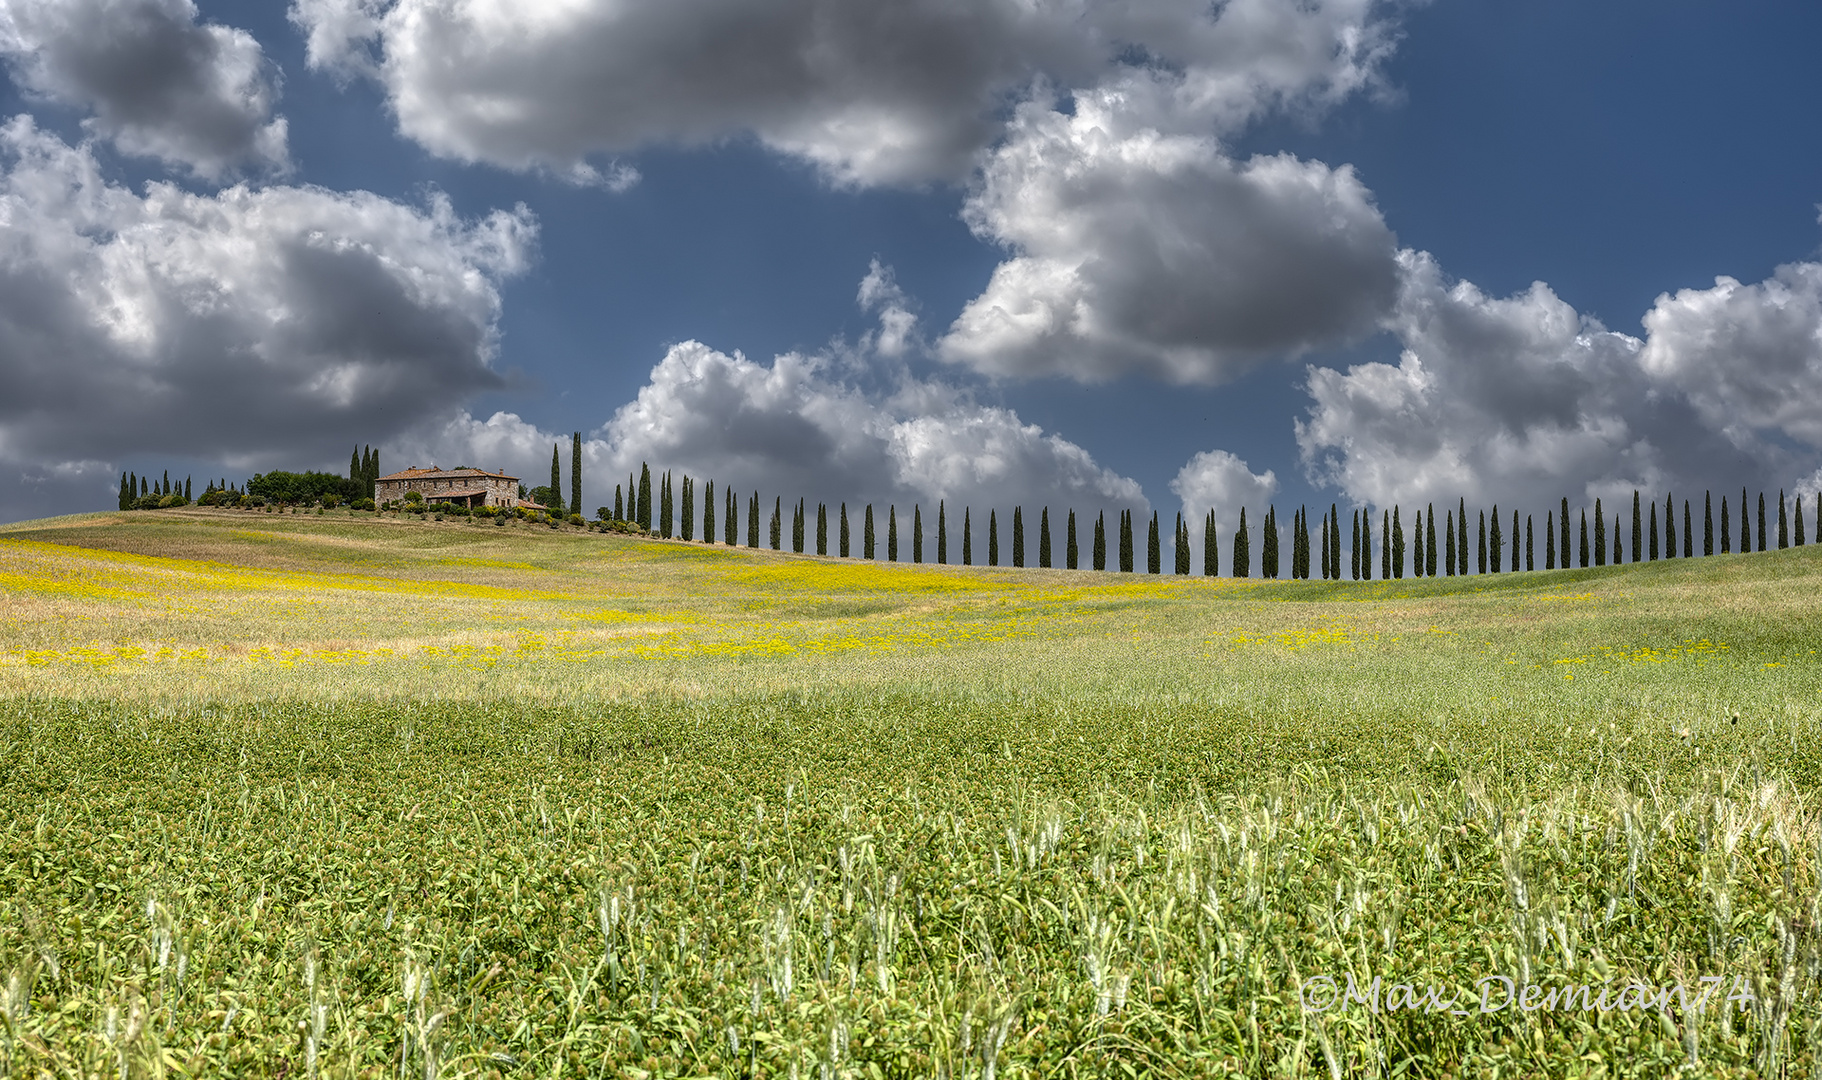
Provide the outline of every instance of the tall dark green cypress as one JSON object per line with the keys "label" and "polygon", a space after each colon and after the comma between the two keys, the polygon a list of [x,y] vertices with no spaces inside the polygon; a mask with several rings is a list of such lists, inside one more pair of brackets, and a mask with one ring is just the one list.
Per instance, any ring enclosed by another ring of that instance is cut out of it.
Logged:
{"label": "tall dark green cypress", "polygon": [[[680,525],[679,534],[681,539],[686,542],[693,541],[695,516],[694,501],[694,488],[692,478],[685,474],[682,479],[681,490]],[[572,490],[574,485],[572,475]]]}
{"label": "tall dark green cypress", "polygon": [[1381,557],[1381,580],[1388,580],[1392,579],[1393,542],[1391,528],[1391,516],[1389,512],[1382,510]]}
{"label": "tall dark green cypress", "polygon": [[737,546],[740,538],[739,525],[739,501],[736,491],[729,487],[724,497],[725,520],[723,525],[725,545],[732,547]]}
{"label": "tall dark green cypress", "polygon": [[1299,580],[1302,576],[1301,556],[1302,536],[1300,517],[1300,511],[1293,511],[1293,518],[1291,524],[1291,530],[1289,565],[1289,577],[1293,580]]}
{"label": "tall dark green cypress", "polygon": [[1502,571],[1503,534],[1502,534],[1500,516],[1496,503],[1492,511],[1491,523],[1488,546],[1490,571],[1496,574]]}
{"label": "tall dark green cypress", "polygon": [[840,505],[838,537],[839,543],[839,555],[843,558],[849,558],[851,550],[850,543],[850,528],[844,500]]}
{"label": "tall dark green cypress", "polygon": [[1176,524],[1174,540],[1174,563],[1175,573],[1179,575],[1189,575],[1191,567],[1191,561],[1188,532],[1182,513],[1178,512],[1176,516]]}
{"label": "tall dark green cypress", "polygon": [[1509,534],[1512,553],[1510,568],[1512,572],[1518,572],[1520,568],[1520,553],[1518,536],[1519,514],[1515,509],[1512,515],[1512,521],[1511,530]]}
{"label": "tall dark green cypress", "polygon": [[1805,545],[1805,534],[1801,492],[1795,496],[1794,517],[1794,545],[1800,547]]}
{"label": "tall dark green cypress", "polygon": [[1724,495],[1721,502],[1720,529],[1720,549],[1723,554],[1731,553],[1732,535],[1730,523],[1728,503]]}
{"label": "tall dark green cypress", "polygon": [[1277,579],[1280,568],[1280,546],[1274,506],[1268,505],[1268,510],[1262,525],[1262,542],[1261,577],[1268,579]]}
{"label": "tall dark green cypress", "polygon": [[351,452],[351,458],[349,474],[349,479],[357,481],[365,480],[360,455],[360,449],[357,445]]}
{"label": "tall dark green cypress", "polygon": [[158,493],[161,495],[169,495],[171,492],[171,486],[168,469],[164,473]]}
{"label": "tall dark green cypress", "polygon": [[1022,507],[1015,506],[1012,518],[1012,565],[1016,568],[1023,568],[1025,564],[1024,553],[1024,533],[1022,521]]}
{"label": "tall dark green cypress", "polygon": [[1580,512],[1580,531],[1578,552],[1579,560],[1579,568],[1588,568],[1590,558],[1590,545],[1587,521],[1587,512],[1585,508]]}
{"label": "tall dark green cypress", "polygon": [[1432,577],[1436,576],[1438,565],[1437,540],[1434,519],[1434,507],[1432,502],[1426,505],[1424,528],[1425,526],[1426,549],[1425,576]]}
{"label": "tall dark green cypress", "polygon": [[971,522],[971,507],[964,506],[964,522],[962,532],[962,565],[972,565]]}
{"label": "tall dark green cypress", "polygon": [[1447,576],[1455,576],[1457,568],[1457,557],[1455,533],[1455,523],[1452,511],[1445,511],[1445,553],[1444,568]]}
{"label": "tall dark green cypress", "polygon": [[1341,578],[1338,506],[1333,502],[1329,512],[1331,541],[1331,577],[1337,581]]}
{"label": "tall dark green cypress", "polygon": [[1481,511],[1478,520],[1478,542],[1476,568],[1477,573],[1485,575],[1487,571],[1488,537],[1485,511]]}
{"label": "tall dark green cypress", "polygon": [[923,564],[923,529],[921,521],[921,504],[914,503],[914,511],[912,533],[912,560],[914,564]]}
{"label": "tall dark green cypress", "polygon": [[1066,537],[1065,568],[1071,570],[1079,569],[1079,553],[1076,514],[1072,507],[1068,512],[1066,524]]}
{"label": "tall dark green cypress", "polygon": [[614,490],[614,497],[612,514],[613,520],[626,520],[622,485],[616,484]]}
{"label": "tall dark green cypress", "polygon": [[659,536],[668,539],[674,535],[674,508],[673,489],[671,473],[667,469],[661,477],[659,498],[660,503]]}
{"label": "tall dark green cypress", "polygon": [[801,496],[799,503],[794,506],[792,524],[791,551],[800,554],[804,552],[806,543],[806,506],[805,501]]}
{"label": "tall dark green cypress", "polygon": [[1124,573],[1132,573],[1134,569],[1134,548],[1132,530],[1131,510],[1124,510],[1121,514],[1119,544],[1119,570]]}
{"label": "tall dark green cypress", "polygon": [[1569,512],[1566,496],[1561,499],[1559,522],[1560,536],[1560,556],[1562,569],[1571,569],[1571,530]]}
{"label": "tall dark green cypress", "polygon": [[863,525],[862,550],[862,559],[871,560],[875,559],[875,534],[873,508],[870,503],[865,506]]}
{"label": "tall dark green cypress", "polygon": [[1533,552],[1533,542],[1532,519],[1531,515],[1526,515],[1525,524],[1525,569],[1528,573],[1534,569]]}
{"label": "tall dark green cypress", "polygon": [[760,517],[759,497],[756,491],[750,496],[747,514],[747,545],[749,549],[758,549],[760,545]]}
{"label": "tall dark green cypress", "polygon": [[1613,534],[1613,565],[1618,566],[1622,561],[1621,528],[1621,517],[1616,513]]}
{"label": "tall dark green cypress", "polygon": [[782,550],[783,534],[782,501],[781,496],[775,496],[775,503],[774,510],[769,523],[769,533],[768,538],[771,550],[778,551]]}
{"label": "tall dark green cypress", "polygon": [[1465,509],[1465,497],[1458,497],[1458,506],[1455,518],[1457,534],[1457,568],[1460,576],[1469,576],[1468,562],[1468,524]]}
{"label": "tall dark green cypress", "polygon": [[703,543],[713,545],[716,540],[716,500],[714,482],[710,480],[705,484],[702,538]]}
{"label": "tall dark green cypress", "polygon": [[1330,521],[1326,515],[1321,519],[1320,534],[1320,547],[1321,579],[1328,580],[1330,572]]}
{"label": "tall dark green cypress", "polygon": [[1712,556],[1714,552],[1714,523],[1712,509],[1712,493],[1705,491],[1704,538],[1703,553],[1704,557]]}
{"label": "tall dark green cypress", "polygon": [[1635,488],[1632,505],[1632,519],[1631,542],[1632,560],[1635,564],[1640,561],[1643,548],[1643,522],[1641,514],[1641,502],[1639,492]]}
{"label": "tall dark green cypress", "polygon": [[1351,579],[1357,581],[1361,579],[1361,512],[1357,507],[1352,513],[1352,526],[1350,552],[1350,561]]}
{"label": "tall dark green cypress", "polygon": [[1161,548],[1158,515],[1154,509],[1149,523],[1148,536],[1147,573],[1155,575],[1161,573]]}
{"label": "tall dark green cypress", "polygon": [[946,565],[948,561],[946,511],[946,500],[939,500],[939,511],[936,532],[936,552],[938,565]]}
{"label": "tall dark green cypress", "polygon": [[[1766,527],[1766,501],[1762,490],[1758,497],[1757,514],[1757,535],[1758,539],[1757,550],[1761,552],[1767,550],[1768,531]],[[1745,503],[1743,494],[1743,508]]]}
{"label": "tall dark green cypress", "polygon": [[1233,536],[1231,561],[1232,573],[1235,578],[1246,578],[1250,576],[1250,554],[1246,510],[1243,506],[1240,511],[1239,522]]}
{"label": "tall dark green cypress", "polygon": [[562,491],[560,481],[560,448],[559,444],[553,444],[553,452],[549,488],[551,502],[549,509],[558,513],[562,513]]}
{"label": "tall dark green cypress", "polygon": [[[582,442],[579,430],[572,437],[571,498],[570,511],[575,514],[581,514],[583,505],[582,456]],[[691,528],[686,525],[683,536],[686,540],[691,538]]]}
{"label": "tall dark green cypress", "polygon": [[1686,498],[1684,508],[1683,559],[1694,557],[1694,546],[1693,542],[1691,504]]}
{"label": "tall dark green cypress", "polygon": [[1210,509],[1207,513],[1204,525],[1204,576],[1218,576],[1219,551],[1217,528],[1214,509]]}
{"label": "tall dark green cypress", "polygon": [[1105,571],[1107,560],[1106,536],[1105,532],[1104,511],[1099,511],[1094,528],[1091,551],[1091,564],[1093,569],[1097,571]]}
{"label": "tall dark green cypress", "polygon": [[[1648,554],[1649,561],[1658,561],[1660,554],[1657,506],[1654,500],[1650,505],[1649,515],[1647,524]],[[1637,550],[1635,544],[1635,562],[1637,555]]]}
{"label": "tall dark green cypress", "polygon": [[1676,522],[1674,499],[1668,492],[1664,511],[1665,543],[1664,547],[1666,559],[1674,559],[1678,557]]}
{"label": "tall dark green cypress", "polygon": [[988,566],[996,568],[999,564],[999,552],[997,526],[997,511],[990,508],[990,515],[988,533]]}
{"label": "tall dark green cypress", "polygon": [[1413,512],[1415,516],[1412,529],[1412,575],[1415,579],[1424,577],[1427,564],[1426,560],[1424,511],[1420,509]]}
{"label": "tall dark green cypress", "polygon": [[1399,508],[1395,506],[1392,512],[1392,562],[1393,578],[1402,579],[1404,575],[1406,544],[1404,530],[1400,521]]}
{"label": "tall dark green cypress", "polygon": [[1048,517],[1048,510],[1047,506],[1041,509],[1038,548],[1038,564],[1040,568],[1052,568],[1052,551],[1050,527]]}
{"label": "tall dark green cypress", "polygon": [[888,562],[898,562],[898,532],[896,522],[895,505],[889,504],[887,536],[887,550]]}
{"label": "tall dark green cypress", "polygon": [[1789,547],[1789,533],[1784,491],[1780,489],[1778,504],[1778,549],[1784,549]]}
{"label": "tall dark green cypress", "polygon": [[190,500],[192,490],[191,477],[186,476],[182,490],[182,494],[186,502]]}
{"label": "tall dark green cypress", "polygon": [[828,556],[828,519],[825,504],[819,502],[817,511],[816,528],[816,555],[821,556]]}
{"label": "tall dark green cypress", "polygon": [[652,523],[651,477],[648,463],[642,462],[638,484],[638,502],[636,523],[649,533]]}
{"label": "tall dark green cypress", "polygon": [[1597,497],[1596,506],[1596,514],[1594,534],[1594,566],[1600,566],[1605,565],[1606,551],[1604,516],[1601,512],[1600,501]]}

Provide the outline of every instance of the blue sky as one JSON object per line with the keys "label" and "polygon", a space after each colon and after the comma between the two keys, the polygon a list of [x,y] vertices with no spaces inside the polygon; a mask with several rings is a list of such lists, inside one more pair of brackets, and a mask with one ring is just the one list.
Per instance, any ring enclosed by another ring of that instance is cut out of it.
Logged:
{"label": "blue sky", "polygon": [[0,0],[7,117],[4,243],[14,302],[0,308],[0,518],[105,508],[121,469],[242,477],[267,468],[341,468],[353,442],[381,444],[387,466],[471,459],[543,480],[553,438],[586,433],[590,506],[638,459],[791,498],[1183,509],[1231,518],[1266,501],[1379,506],[1445,499],[1535,507],[1626,491],[1815,487],[1822,460],[1822,156],[1806,106],[1822,97],[1822,11],[1793,3],[1375,3],[1363,0],[1042,4],[1023,22],[984,2],[966,19],[938,4],[902,3],[876,26],[851,2],[836,33],[811,31],[833,0],[778,3],[569,4],[534,18],[495,0],[298,0],[295,5],[158,0]]}

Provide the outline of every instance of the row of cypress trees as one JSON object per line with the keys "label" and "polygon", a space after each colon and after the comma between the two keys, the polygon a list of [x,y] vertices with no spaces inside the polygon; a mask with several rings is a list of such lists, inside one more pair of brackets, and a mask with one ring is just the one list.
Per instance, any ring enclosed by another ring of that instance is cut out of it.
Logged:
{"label": "row of cypress trees", "polygon": [[[1363,580],[1429,576],[1531,570],[1537,566],[1534,518],[1512,511],[1508,530],[1498,506],[1477,512],[1475,545],[1471,548],[1465,499],[1438,524],[1432,503],[1414,511],[1408,535],[1401,506],[1381,511],[1375,560],[1375,523],[1367,509],[1351,512],[1348,578]],[[1681,544],[1677,535],[1674,497],[1666,496],[1662,529],[1656,503],[1647,504],[1634,492],[1630,547],[1621,542],[1621,519],[1615,514],[1610,535],[1601,499],[1595,501],[1591,542],[1587,509],[1581,512],[1580,546],[1572,550],[1568,499],[1546,516],[1542,568],[1618,564],[1630,549],[1633,562],[1694,555],[1692,507],[1684,502]],[[1313,530],[1306,507],[1294,512],[1286,546],[1274,507],[1268,507],[1262,523],[1258,570],[1261,577],[1343,579],[1343,535],[1338,507],[1332,503]],[[648,464],[616,488],[612,515],[667,538],[696,539],[696,482],[686,475],[676,485],[668,470],[654,482]],[[813,532],[806,500],[787,508],[779,497],[771,508],[767,536],[772,550],[785,549],[785,515],[789,513],[789,550],[830,555],[830,508],[816,505]],[[1729,503],[1722,497],[1717,535],[1711,496],[1705,495],[1702,537],[1703,555],[1732,549]],[[1802,499],[1799,494],[1792,508],[1781,491],[1777,500],[1777,547],[1806,544]],[[1231,539],[1229,571],[1234,577],[1252,577],[1253,549],[1245,508]],[[1137,572],[1133,511],[1118,513],[1114,569]],[[1216,576],[1221,572],[1218,522],[1212,509],[1203,519],[1201,575]],[[739,547],[741,502],[733,490],[724,490],[720,504],[721,542]],[[1189,524],[1179,512],[1174,525],[1174,574],[1195,573]],[[1010,566],[1026,567],[1027,543],[1023,507],[1013,507],[1010,525]],[[1045,507],[1037,524],[1036,566],[1056,566],[1051,515]],[[1094,521],[1089,556],[1093,570],[1109,569],[1107,524],[1103,512]],[[1063,524],[1062,567],[1080,568],[1076,511],[1069,510]],[[717,541],[717,501],[712,480],[701,497],[702,542]],[[947,502],[938,500],[934,541],[936,563],[950,562]],[[878,558],[875,508],[868,503],[862,512],[860,558]],[[912,562],[925,562],[925,531],[920,504],[913,504],[908,550]],[[1146,573],[1161,574],[1160,519],[1154,511],[1147,528]],[[997,510],[988,511],[985,566],[1001,566],[1001,538]],[[885,559],[899,562],[901,547],[896,506],[888,506],[885,516]],[[761,506],[756,492],[746,502],[745,545],[760,548]],[[836,507],[837,555],[851,557],[849,513],[845,502]],[[974,564],[972,510],[964,507],[960,538],[961,565]],[[1757,513],[1758,551],[1767,550],[1770,540],[1767,497],[1760,494]],[[1741,515],[1739,550],[1751,550],[1753,526]],[[1817,498],[1815,534],[1822,541],[1822,498]],[[1281,549],[1287,546],[1289,566],[1281,566]]]}
{"label": "row of cypress trees", "polygon": [[[127,510],[151,508],[168,497],[175,495],[186,504],[191,501],[192,479],[188,476],[180,483],[174,484],[167,469],[160,480],[154,481],[131,472],[122,472],[118,494],[118,509]],[[207,491],[216,490],[212,485]]]}

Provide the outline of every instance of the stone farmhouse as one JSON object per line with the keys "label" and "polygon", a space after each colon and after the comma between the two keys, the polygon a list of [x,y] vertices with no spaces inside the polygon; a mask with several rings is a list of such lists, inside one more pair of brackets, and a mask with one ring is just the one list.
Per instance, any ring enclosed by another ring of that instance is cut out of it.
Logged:
{"label": "stone farmhouse", "polygon": [[408,491],[417,491],[427,503],[445,502],[472,508],[483,506],[506,507],[539,507],[519,498],[518,478],[499,472],[490,473],[479,469],[439,469],[433,466],[428,468],[412,468],[378,478],[375,483],[375,501],[382,504],[404,499]]}

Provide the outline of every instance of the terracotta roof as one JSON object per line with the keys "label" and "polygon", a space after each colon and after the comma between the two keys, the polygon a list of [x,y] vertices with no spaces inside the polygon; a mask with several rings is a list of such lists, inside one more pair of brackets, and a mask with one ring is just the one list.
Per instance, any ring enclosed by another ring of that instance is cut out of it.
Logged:
{"label": "terracotta roof", "polygon": [[484,489],[476,489],[472,490],[442,491],[431,493],[433,497],[429,499],[430,502],[445,501],[452,499],[475,497],[483,497],[489,493]]}
{"label": "terracotta roof", "polygon": [[548,510],[550,507],[525,499],[519,499],[516,503],[516,507],[537,510]]}
{"label": "terracotta roof", "polygon": [[415,467],[377,478],[381,481],[423,479],[447,479],[486,477],[508,480],[516,482],[520,478],[500,472],[491,473],[477,469],[446,470],[434,468],[419,468]]}

